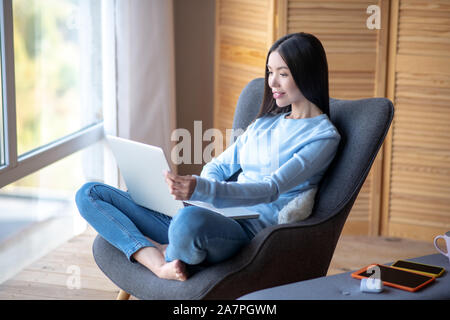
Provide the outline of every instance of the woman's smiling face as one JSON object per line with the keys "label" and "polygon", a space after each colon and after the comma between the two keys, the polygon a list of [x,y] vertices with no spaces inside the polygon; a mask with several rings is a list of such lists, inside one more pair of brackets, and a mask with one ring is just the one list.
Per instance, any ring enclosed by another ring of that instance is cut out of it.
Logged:
{"label": "woman's smiling face", "polygon": [[273,97],[276,101],[277,107],[285,107],[289,105],[293,105],[299,103],[305,99],[303,95],[300,91],[295,82],[288,67],[283,59],[280,54],[276,50],[269,55],[267,67],[268,69],[268,86],[272,89]]}

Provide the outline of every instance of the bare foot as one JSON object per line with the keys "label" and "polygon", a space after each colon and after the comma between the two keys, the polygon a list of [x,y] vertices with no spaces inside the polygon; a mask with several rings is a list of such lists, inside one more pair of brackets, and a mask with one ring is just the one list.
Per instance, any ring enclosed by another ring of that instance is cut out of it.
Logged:
{"label": "bare foot", "polygon": [[151,240],[155,247],[146,247],[142,248],[132,255],[134,258],[160,278],[172,280],[176,280],[183,281],[187,280],[188,276],[185,264],[180,260],[176,260],[169,262],[165,262],[165,252],[168,245],[166,244],[163,245]]}
{"label": "bare foot", "polygon": [[[176,261],[168,262],[161,267],[161,275],[158,277],[162,278],[176,280],[183,281],[187,280],[188,274],[187,276],[186,268],[185,264],[180,260],[174,260]],[[165,259],[165,253],[168,246],[168,244],[160,244],[158,245],[158,249],[162,254]]]}
{"label": "bare foot", "polygon": [[187,280],[188,276],[187,275],[185,264],[182,261],[178,260],[173,260],[175,261],[165,263],[165,264],[161,266],[157,272],[157,276],[164,279],[183,281]]}

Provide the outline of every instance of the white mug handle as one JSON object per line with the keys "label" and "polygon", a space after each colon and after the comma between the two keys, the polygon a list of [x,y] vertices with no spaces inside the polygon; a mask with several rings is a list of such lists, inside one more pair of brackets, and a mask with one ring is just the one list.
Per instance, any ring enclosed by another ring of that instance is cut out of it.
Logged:
{"label": "white mug handle", "polygon": [[[445,238],[441,235],[439,235],[434,238],[434,245],[437,250],[438,251],[442,254],[446,256],[449,256],[449,252],[446,253],[444,252],[438,247],[437,242],[438,239],[441,238],[445,240]],[[447,248],[447,252],[449,249],[450,248]]]}

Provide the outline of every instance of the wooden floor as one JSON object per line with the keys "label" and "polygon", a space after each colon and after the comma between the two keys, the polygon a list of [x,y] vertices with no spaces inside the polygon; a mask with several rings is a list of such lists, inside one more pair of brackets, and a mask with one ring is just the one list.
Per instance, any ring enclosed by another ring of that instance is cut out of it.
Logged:
{"label": "wooden floor", "polygon": [[[96,265],[93,258],[91,248],[95,233],[92,229],[88,229],[85,233],[72,239],[23,270],[14,277],[0,285],[0,299],[115,299],[118,289],[110,280],[106,278]],[[434,247],[431,241],[427,243],[401,239],[377,237],[355,236],[341,236],[329,269],[329,275],[357,269],[374,262],[379,263],[384,263],[399,259],[405,259],[435,253]]]}

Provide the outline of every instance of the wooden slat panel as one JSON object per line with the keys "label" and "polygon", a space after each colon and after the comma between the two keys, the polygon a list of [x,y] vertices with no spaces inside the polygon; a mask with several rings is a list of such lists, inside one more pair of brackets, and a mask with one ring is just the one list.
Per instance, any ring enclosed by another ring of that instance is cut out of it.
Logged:
{"label": "wooden slat panel", "polygon": [[[355,202],[351,212],[351,217],[349,221],[362,221],[367,224],[368,220],[368,209],[370,205],[370,193],[371,179],[370,175],[365,182],[357,199]],[[367,234],[367,226],[365,226],[363,231],[354,233],[363,233]]]}
{"label": "wooden slat panel", "polygon": [[232,45],[228,45],[222,44],[220,47],[220,59],[224,61],[230,61],[258,67],[261,67],[261,63],[266,60],[265,59],[266,54],[257,49],[251,48],[244,46]]}
{"label": "wooden slat panel", "polygon": [[[377,32],[366,27],[366,8],[374,2],[364,1],[345,2],[335,1],[325,1],[315,2],[300,0],[288,0],[287,33],[302,31],[312,33],[320,39],[327,53],[330,75],[330,95],[336,98],[347,99],[354,99],[371,97],[374,93],[374,76],[377,52],[376,48]],[[364,79],[370,79],[370,83],[365,85],[361,84],[359,77],[354,77],[355,73],[364,73]],[[351,73],[347,78],[346,73]],[[340,82],[342,78],[346,82]]]}
{"label": "wooden slat panel", "polygon": [[[214,127],[222,131],[225,137],[226,130],[232,128],[234,112],[238,98],[242,90],[248,82],[255,78],[264,76],[266,54],[268,49],[268,43],[271,43],[273,35],[269,32],[271,22],[274,18],[273,5],[273,0],[247,0],[243,1],[227,0],[219,0],[216,4],[216,46],[215,85]],[[226,141],[223,141],[225,147]]]}
{"label": "wooden slat panel", "polygon": [[[434,66],[440,66],[447,71],[440,71],[434,68],[433,73],[445,72],[448,73],[450,66],[445,60],[450,50],[450,31],[448,27],[450,24],[450,10],[449,1],[439,1],[435,0],[429,1],[424,0],[418,1],[401,1],[398,38],[398,53],[400,57],[405,54],[419,56],[418,59],[426,59],[430,57],[436,57],[440,56],[444,58],[444,61],[435,60]],[[408,67],[417,68],[426,67],[426,64],[416,63],[410,63]]]}
{"label": "wooden slat panel", "polygon": [[255,2],[246,0],[244,1],[233,1],[228,0],[224,1],[220,1],[216,4],[219,5],[219,27],[223,25],[238,27],[244,29],[257,30],[266,31],[267,23],[267,12],[269,5],[268,1],[259,1],[256,5]]}
{"label": "wooden slat panel", "polygon": [[266,51],[265,33],[264,31],[260,31],[238,28],[231,26],[224,25],[220,27],[221,35],[221,44],[233,44],[239,46],[246,46],[262,51]]}
{"label": "wooden slat panel", "polygon": [[[434,54],[430,53],[429,50],[424,50],[427,46],[423,44],[416,43],[417,46],[421,45],[420,50],[416,48],[406,48],[402,46],[402,48],[410,54],[401,54],[397,55],[397,67],[396,71],[400,73],[421,74],[428,74],[430,73],[438,75],[441,74],[446,75],[450,74],[450,66],[448,62],[448,56],[444,57],[440,56],[440,52],[436,50],[433,52]],[[450,46],[447,51],[450,52]],[[424,54],[428,56],[420,56]]]}
{"label": "wooden slat panel", "polygon": [[434,235],[443,234],[448,228],[436,226],[434,225],[429,225],[426,221],[422,224],[415,221],[411,221],[398,219],[394,219],[390,222],[388,231],[390,236],[416,240],[432,242],[434,238]]}
{"label": "wooden slat panel", "polygon": [[401,0],[399,8],[399,17],[395,74],[395,95],[396,115],[393,127],[388,235],[431,240],[436,234],[450,230],[450,65],[450,5],[449,1]]}
{"label": "wooden slat panel", "polygon": [[[362,54],[361,52],[357,53],[353,53],[332,53],[327,55],[328,64],[331,72],[337,71],[344,72],[375,72],[375,66],[374,62],[376,58],[376,52],[366,53]],[[331,83],[334,78],[329,80]]]}

